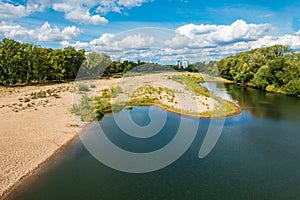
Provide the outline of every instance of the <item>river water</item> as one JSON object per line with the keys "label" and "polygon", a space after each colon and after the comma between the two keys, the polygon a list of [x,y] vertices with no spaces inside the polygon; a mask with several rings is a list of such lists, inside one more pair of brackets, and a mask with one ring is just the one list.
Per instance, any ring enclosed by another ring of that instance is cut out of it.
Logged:
{"label": "river water", "polygon": [[[199,159],[198,154],[209,125],[211,121],[207,119],[188,118],[192,121],[198,120],[199,124],[197,135],[192,144],[184,154],[172,164],[155,172],[137,174],[121,172],[106,166],[94,158],[86,149],[78,137],[64,150],[39,169],[35,174],[28,178],[9,195],[7,199],[22,200],[84,199],[115,200],[128,200],[139,199],[143,200],[154,199],[194,200],[199,199],[300,199],[300,99],[296,97],[291,97],[278,94],[265,93],[251,88],[244,88],[234,85],[225,85],[226,96],[239,104],[243,110],[241,114],[232,117],[226,118],[223,130],[220,138],[213,150],[204,159]],[[164,127],[157,135],[142,140],[130,137],[122,132],[118,127],[112,114],[106,115],[99,123],[106,132],[110,140],[120,147],[129,151],[140,153],[152,151],[162,148],[173,140],[180,123],[181,116],[173,113],[166,112],[167,116]],[[129,113],[134,121],[141,126],[145,126],[151,122],[147,111],[151,108],[157,113],[165,113],[158,108],[148,107],[135,107],[131,110],[122,110]],[[218,91],[218,84],[209,82],[211,88]],[[188,128],[185,133],[189,134]]]}

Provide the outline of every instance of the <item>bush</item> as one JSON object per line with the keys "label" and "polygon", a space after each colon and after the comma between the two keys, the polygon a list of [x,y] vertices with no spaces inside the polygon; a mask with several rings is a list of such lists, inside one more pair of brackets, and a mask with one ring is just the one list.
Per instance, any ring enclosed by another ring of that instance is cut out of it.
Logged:
{"label": "bush", "polygon": [[81,83],[78,85],[78,90],[81,91],[89,91],[89,86],[85,84]]}
{"label": "bush", "polygon": [[94,88],[96,88],[96,86],[97,85],[93,84],[89,87]]}
{"label": "bush", "polygon": [[268,85],[265,90],[268,92],[275,92],[276,90],[276,89],[275,85]]}
{"label": "bush", "polygon": [[287,85],[284,90],[287,93],[285,94],[292,95],[300,95],[300,79],[295,79],[297,80],[291,80]]}
{"label": "bush", "polygon": [[120,93],[122,92],[122,88],[119,86],[115,87],[112,87],[111,89],[111,93],[113,97],[115,97]]}

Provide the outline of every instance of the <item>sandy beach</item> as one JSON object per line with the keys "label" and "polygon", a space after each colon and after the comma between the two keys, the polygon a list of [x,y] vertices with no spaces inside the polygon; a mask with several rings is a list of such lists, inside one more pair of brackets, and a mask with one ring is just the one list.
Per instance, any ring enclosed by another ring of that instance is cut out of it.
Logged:
{"label": "sandy beach", "polygon": [[[0,194],[1,196],[10,189],[25,176],[29,174],[75,136],[78,132],[80,128],[80,124],[75,125],[73,117],[69,110],[72,103],[72,91],[71,93],[72,84],[58,84],[60,85],[40,86],[34,86],[10,88],[1,87],[0,110],[1,117],[0,130],[0,164],[1,168],[0,173]],[[35,99],[31,99],[30,102],[25,103],[23,99],[35,92],[45,91],[52,89],[56,89],[60,92],[55,93],[60,96]]]}
{"label": "sandy beach", "polygon": [[[84,125],[85,123],[76,120],[71,112],[73,93],[73,83],[66,83],[42,86],[7,87],[0,87],[0,112],[1,116],[0,131],[0,197],[1,197],[23,178],[38,168],[40,164],[44,162],[62,147],[75,137]],[[168,94],[164,94],[162,100],[167,105],[190,111],[201,112],[208,111],[218,107],[218,103],[212,99],[200,96],[196,97],[182,85],[167,77],[174,74],[170,74],[156,74],[119,79],[101,80],[97,82],[97,87],[93,90],[97,94],[104,90],[116,85],[122,86],[123,94],[132,94],[137,89],[144,85],[153,85],[159,87],[166,87],[178,91],[175,95],[173,101],[168,101]],[[125,98],[122,94],[120,98]]]}

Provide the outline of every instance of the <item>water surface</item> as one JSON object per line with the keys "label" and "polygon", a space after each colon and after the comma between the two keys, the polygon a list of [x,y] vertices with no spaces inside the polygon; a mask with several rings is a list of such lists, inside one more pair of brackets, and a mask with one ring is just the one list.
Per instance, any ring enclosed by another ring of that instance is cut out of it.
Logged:
{"label": "water surface", "polygon": [[[117,171],[102,164],[90,155],[79,139],[75,139],[68,147],[45,165],[36,173],[29,178],[10,195],[8,199],[20,200],[51,199],[91,199],[112,200],[116,199],[125,200],[139,199],[143,200],[154,199],[187,199],[191,200],[202,199],[300,199],[300,99],[277,94],[266,93],[253,89],[239,87],[235,85],[226,85],[227,94],[242,107],[243,113],[226,119],[224,128],[220,139],[211,153],[202,160],[197,157],[210,120],[189,118],[189,120],[199,120],[200,126],[197,136],[190,148],[182,157],[171,165],[158,171],[144,174],[131,174]],[[107,115],[99,122],[102,128],[106,130],[111,141],[124,149],[134,152],[149,152],[160,148],[172,141],[178,128],[181,116],[176,114],[167,112],[167,121],[161,132],[152,138],[144,139],[135,139],[123,133],[116,124],[112,115]],[[134,120],[143,127],[151,121],[148,114],[149,107],[134,107],[133,110],[125,110],[121,112],[129,112]],[[155,112],[165,112],[157,108]],[[185,134],[190,134],[188,129]]]}

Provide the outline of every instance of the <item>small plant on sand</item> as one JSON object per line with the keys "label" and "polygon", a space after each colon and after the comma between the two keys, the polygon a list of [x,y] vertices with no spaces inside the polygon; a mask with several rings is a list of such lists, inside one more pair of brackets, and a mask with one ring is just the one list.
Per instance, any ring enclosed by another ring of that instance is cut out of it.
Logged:
{"label": "small plant on sand", "polygon": [[89,91],[89,86],[83,83],[79,83],[81,84],[78,84],[78,90],[82,92],[83,92],[86,91],[84,92]]}
{"label": "small plant on sand", "polygon": [[30,102],[30,99],[27,97],[24,98],[24,103],[26,103]]}
{"label": "small plant on sand", "polygon": [[122,93],[122,88],[119,86],[115,87],[112,87],[111,89],[111,93],[113,97],[115,97],[119,94]]}
{"label": "small plant on sand", "polygon": [[72,112],[79,116],[80,117],[82,121],[90,121],[94,119],[92,102],[92,98],[89,97],[85,94],[84,94],[79,104],[73,105],[72,110]]}
{"label": "small plant on sand", "polygon": [[96,88],[96,86],[97,85],[93,84],[89,87],[94,88]]}
{"label": "small plant on sand", "polygon": [[55,93],[51,95],[53,96],[53,97],[57,99],[60,98],[62,98],[56,93]]}
{"label": "small plant on sand", "polygon": [[37,93],[37,97],[40,98],[46,98],[47,96],[46,91],[40,91]]}

